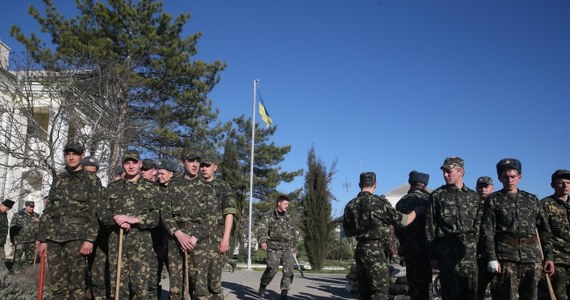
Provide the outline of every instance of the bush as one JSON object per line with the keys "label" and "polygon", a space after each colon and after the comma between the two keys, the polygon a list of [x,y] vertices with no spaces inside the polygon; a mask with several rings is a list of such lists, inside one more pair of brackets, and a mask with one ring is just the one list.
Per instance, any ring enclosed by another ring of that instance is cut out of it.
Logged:
{"label": "bush", "polygon": [[327,259],[334,260],[350,260],[352,259],[354,255],[354,251],[348,240],[344,239],[340,239],[342,240],[335,240],[332,244],[332,246],[329,253],[327,257]]}

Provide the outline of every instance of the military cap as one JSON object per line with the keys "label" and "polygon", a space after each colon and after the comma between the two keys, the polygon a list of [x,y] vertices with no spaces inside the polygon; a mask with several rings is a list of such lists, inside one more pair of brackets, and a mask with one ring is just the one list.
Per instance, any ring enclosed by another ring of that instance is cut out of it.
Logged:
{"label": "military cap", "polygon": [[520,161],[516,159],[512,158],[506,158],[499,161],[496,166],[497,172],[498,176],[499,175],[505,170],[512,169],[517,170],[521,175],[522,173],[522,165]]}
{"label": "military cap", "polygon": [[419,172],[415,170],[414,170],[410,172],[409,175],[408,183],[413,184],[411,183],[418,182],[422,183],[426,185],[427,185],[429,181],[429,174]]}
{"label": "military cap", "polygon": [[127,160],[133,160],[137,162],[140,161],[140,155],[138,151],[136,150],[126,150],[124,153],[122,162],[124,162]]}
{"label": "military cap", "polygon": [[184,160],[191,161],[195,159],[200,159],[201,157],[200,153],[196,149],[186,148],[184,151],[182,159]]}
{"label": "military cap", "polygon": [[200,163],[203,164],[216,164],[219,162],[219,158],[218,154],[214,151],[209,151],[201,157],[201,159]]}
{"label": "military cap", "polygon": [[366,187],[373,186],[376,182],[376,174],[373,172],[364,172],[360,174],[360,176],[359,185],[362,187]]}
{"label": "military cap", "polygon": [[85,149],[84,147],[81,143],[73,141],[68,141],[65,145],[63,150],[65,154],[65,152],[72,151],[76,153],[80,154],[84,153]]}
{"label": "military cap", "polygon": [[158,165],[157,168],[158,169],[164,169],[172,172],[176,172],[178,168],[178,163],[177,165],[174,161],[168,160],[161,160]]}
{"label": "military cap", "polygon": [[445,159],[443,165],[439,168],[441,169],[450,170],[454,168],[464,168],[464,160],[461,158],[457,156],[450,156]]}
{"label": "military cap", "polygon": [[157,164],[153,161],[155,160],[149,159],[145,159],[142,161],[142,165],[141,169],[146,171],[147,170],[153,169],[157,169]]}
{"label": "military cap", "polygon": [[86,156],[88,157],[83,158],[81,162],[81,165],[84,166],[95,166],[98,170],[100,166],[100,165],[98,160],[94,157],[90,156]]}
{"label": "military cap", "polygon": [[33,201],[25,201],[25,206],[33,206],[31,207],[35,206],[35,202]]}
{"label": "military cap", "polygon": [[493,180],[488,176],[482,176],[478,178],[476,184],[477,187],[482,186],[488,186],[493,185]]}
{"label": "military cap", "polygon": [[553,184],[558,178],[569,179],[570,179],[570,171],[565,169],[561,169],[557,170],[552,174],[551,181]]}
{"label": "military cap", "polygon": [[5,199],[1,204],[8,208],[9,209],[11,209],[13,206],[15,202],[11,200],[7,199]]}

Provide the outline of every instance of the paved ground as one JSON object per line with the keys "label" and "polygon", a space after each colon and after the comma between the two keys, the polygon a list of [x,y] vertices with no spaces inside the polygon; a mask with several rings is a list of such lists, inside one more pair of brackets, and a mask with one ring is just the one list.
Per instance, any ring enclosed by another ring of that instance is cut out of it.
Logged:
{"label": "paved ground", "polygon": [[[299,272],[295,270],[295,277],[290,291],[289,292],[290,299],[309,300],[342,299],[356,299],[358,295],[348,293],[345,289],[346,282],[345,278],[345,274],[333,274],[305,273],[305,277],[301,277]],[[222,276],[225,300],[236,300],[257,299],[257,292],[262,271],[256,270],[236,270],[232,273],[225,269]],[[279,299],[280,292],[279,287],[282,273],[278,273],[270,285],[268,286],[266,299]],[[163,280],[163,295],[168,292],[167,279]],[[162,299],[169,299],[164,297]]]}

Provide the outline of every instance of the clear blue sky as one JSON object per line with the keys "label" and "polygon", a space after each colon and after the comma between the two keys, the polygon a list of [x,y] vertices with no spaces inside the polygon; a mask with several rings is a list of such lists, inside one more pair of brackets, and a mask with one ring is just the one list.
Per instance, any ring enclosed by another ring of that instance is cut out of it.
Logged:
{"label": "clear blue sky", "polygon": [[[378,193],[384,193],[406,182],[408,174],[413,169],[431,174],[430,189],[444,184],[439,168],[447,155],[463,156],[466,166],[465,183],[473,189],[477,176],[490,175],[500,187],[494,165],[502,158],[513,157],[523,161],[523,178],[520,187],[542,198],[550,194],[550,175],[558,168],[570,169],[568,124],[570,107],[570,0],[494,0],[291,0],[287,1],[249,0],[194,0],[190,1],[166,1],[165,10],[171,13],[190,12],[192,16],[186,27],[187,33],[202,32],[198,58],[208,61],[219,59],[229,64],[210,97],[221,111],[220,120],[227,121],[242,114],[252,116],[252,80],[260,79],[260,89],[267,107],[278,129],[272,140],[278,145],[292,145],[292,150],[281,167],[285,170],[305,169],[308,150],[314,144],[318,156],[329,166],[338,158],[337,173],[331,187],[338,200],[333,205],[333,213],[339,216],[346,202],[358,192],[358,176],[361,171],[375,171],[379,178]],[[0,11],[0,39],[16,50],[20,47],[7,33],[11,24],[17,24],[37,32],[35,21],[26,13],[28,4],[40,1],[0,1],[3,5],[11,8]],[[304,178],[300,177],[292,184],[280,186],[284,192],[303,186]],[[63,10],[74,2],[55,0]],[[346,180],[351,186],[348,191],[342,188]]]}

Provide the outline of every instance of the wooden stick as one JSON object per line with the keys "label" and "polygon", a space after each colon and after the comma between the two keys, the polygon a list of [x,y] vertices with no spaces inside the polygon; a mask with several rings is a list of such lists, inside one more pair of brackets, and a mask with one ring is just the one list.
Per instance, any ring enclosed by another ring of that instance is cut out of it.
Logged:
{"label": "wooden stick", "polygon": [[[556,297],[554,293],[550,278],[548,274],[545,274],[546,281],[549,292],[550,298],[552,300],[556,300]],[[538,244],[542,258],[543,261],[544,259],[544,255],[541,244],[540,240],[540,236],[538,230],[538,228],[536,228],[536,235],[538,243]]]}
{"label": "wooden stick", "polygon": [[184,285],[185,283],[184,292],[184,298],[185,300],[189,300],[190,299],[189,290],[189,267],[188,252],[186,251],[184,251],[185,270],[184,277]]}
{"label": "wooden stick", "polygon": [[40,264],[40,273],[38,289],[38,300],[42,300],[43,296],[43,291],[45,275],[45,268],[46,258],[47,254],[45,252],[41,255]]}
{"label": "wooden stick", "polygon": [[119,239],[118,257],[117,264],[116,279],[115,284],[116,284],[115,288],[115,292],[114,299],[117,300],[119,299],[120,283],[121,270],[122,260],[123,242],[123,238],[124,232],[123,228],[120,228]]}

